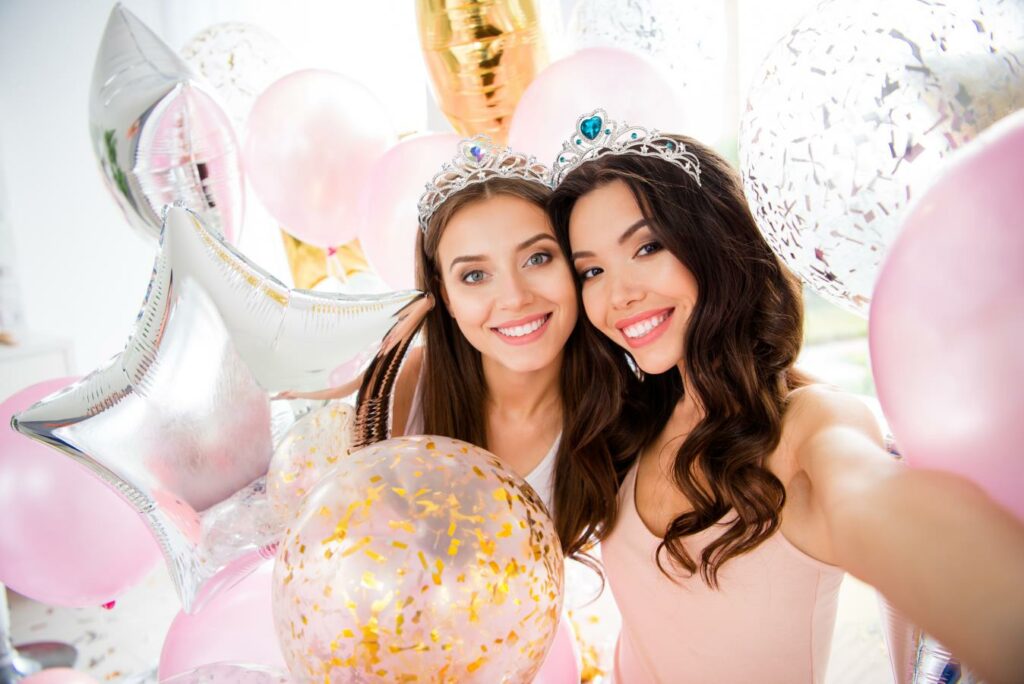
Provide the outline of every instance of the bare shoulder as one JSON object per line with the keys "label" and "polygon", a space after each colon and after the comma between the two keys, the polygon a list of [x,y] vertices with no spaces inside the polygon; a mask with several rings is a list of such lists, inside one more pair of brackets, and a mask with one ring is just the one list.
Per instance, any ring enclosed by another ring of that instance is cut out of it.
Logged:
{"label": "bare shoulder", "polygon": [[835,429],[847,429],[861,432],[880,443],[882,438],[878,423],[867,404],[859,397],[824,384],[810,384],[794,390],[789,396],[788,406],[783,419],[783,431],[789,438],[790,444],[798,444],[824,430]]}
{"label": "bare shoulder", "polygon": [[400,370],[395,384],[393,410],[392,436],[402,436],[412,408],[412,404],[424,361],[424,347],[416,346],[409,350]]}
{"label": "bare shoulder", "polygon": [[840,453],[884,454],[884,440],[877,420],[865,401],[856,396],[824,384],[811,384],[795,390],[790,394],[788,406],[783,419],[783,431],[782,442],[796,467],[803,470],[812,470],[812,461],[833,460]]}

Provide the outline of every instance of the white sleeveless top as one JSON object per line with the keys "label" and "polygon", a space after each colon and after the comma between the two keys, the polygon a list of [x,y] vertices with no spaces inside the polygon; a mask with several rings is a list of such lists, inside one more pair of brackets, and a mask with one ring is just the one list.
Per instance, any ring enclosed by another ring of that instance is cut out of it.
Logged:
{"label": "white sleeveless top", "polygon": [[[555,460],[561,439],[561,434],[559,434],[541,461],[524,478],[537,493],[549,511],[553,513],[553,495]],[[420,390],[422,382],[422,378],[416,384],[408,418],[405,426],[404,435],[410,435],[423,434],[423,419]]]}

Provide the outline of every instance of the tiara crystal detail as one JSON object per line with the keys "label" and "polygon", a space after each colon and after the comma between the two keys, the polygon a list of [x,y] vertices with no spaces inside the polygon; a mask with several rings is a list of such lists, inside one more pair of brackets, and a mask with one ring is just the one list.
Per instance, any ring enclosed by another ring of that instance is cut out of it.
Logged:
{"label": "tiara crystal detail", "polygon": [[512,151],[511,148],[496,146],[487,135],[479,135],[459,142],[457,155],[449,162],[426,185],[426,189],[418,203],[418,217],[420,228],[426,232],[430,218],[444,202],[457,192],[471,185],[481,183],[494,178],[517,178],[533,182],[549,189],[553,187],[550,169],[533,157]]}
{"label": "tiara crystal detail", "polygon": [[681,143],[660,132],[610,120],[604,110],[597,109],[578,118],[574,135],[563,143],[562,150],[551,167],[554,185],[560,184],[569,173],[583,164],[607,155],[630,154],[659,158],[679,166],[700,186],[700,160]]}

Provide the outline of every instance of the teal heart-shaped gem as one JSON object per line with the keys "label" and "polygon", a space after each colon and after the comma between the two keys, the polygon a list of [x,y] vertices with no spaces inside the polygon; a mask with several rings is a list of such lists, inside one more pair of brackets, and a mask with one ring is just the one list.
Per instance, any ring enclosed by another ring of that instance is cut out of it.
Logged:
{"label": "teal heart-shaped gem", "polygon": [[580,133],[589,140],[594,140],[600,132],[603,122],[599,116],[593,116],[582,121],[580,125]]}

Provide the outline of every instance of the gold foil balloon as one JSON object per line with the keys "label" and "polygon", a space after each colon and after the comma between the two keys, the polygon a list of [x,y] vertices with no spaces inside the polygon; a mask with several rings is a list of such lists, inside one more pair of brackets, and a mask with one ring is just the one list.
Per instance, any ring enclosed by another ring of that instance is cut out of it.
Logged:
{"label": "gold foil balloon", "polygon": [[465,136],[486,133],[500,144],[505,144],[510,118],[520,97],[535,75],[548,64],[548,53],[533,0],[417,0],[417,18],[422,46],[438,104],[457,132]]}
{"label": "gold foil balloon", "polygon": [[302,682],[529,682],[541,667],[556,631],[562,607],[563,559],[552,522],[535,492],[491,454],[470,444],[443,437],[414,436],[380,442],[344,458],[308,496],[280,545],[274,572],[273,601],[278,634],[292,677]]}
{"label": "gold foil balloon", "polygon": [[277,514],[290,520],[296,514],[303,499],[329,470],[338,463],[339,458],[348,454],[352,444],[352,432],[354,411],[351,406],[339,401],[335,401],[308,414],[295,423],[274,451],[267,475],[267,493]]}
{"label": "gold foil balloon", "polygon": [[324,249],[302,241],[282,229],[281,234],[295,287],[299,289],[312,289],[319,283],[332,275],[340,280],[344,280],[357,273],[368,272],[370,267],[357,238],[336,248]]}

